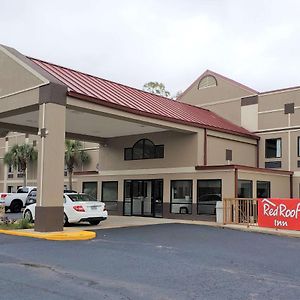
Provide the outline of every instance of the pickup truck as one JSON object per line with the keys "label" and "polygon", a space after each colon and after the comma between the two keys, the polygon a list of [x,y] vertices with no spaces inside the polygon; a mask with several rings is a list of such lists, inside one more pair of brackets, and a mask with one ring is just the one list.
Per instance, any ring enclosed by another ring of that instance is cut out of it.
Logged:
{"label": "pickup truck", "polygon": [[0,202],[4,200],[5,202],[5,211],[9,210],[14,213],[17,213],[21,211],[21,210],[25,205],[27,196],[32,190],[37,188],[34,186],[27,186],[25,187],[20,187],[17,191],[16,193],[0,193]]}

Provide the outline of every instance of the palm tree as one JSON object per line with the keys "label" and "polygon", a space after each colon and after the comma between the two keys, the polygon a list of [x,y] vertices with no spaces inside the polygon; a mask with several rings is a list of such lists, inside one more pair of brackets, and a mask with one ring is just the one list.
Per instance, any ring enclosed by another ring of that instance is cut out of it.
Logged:
{"label": "palm tree", "polygon": [[33,146],[28,144],[24,144],[18,145],[16,144],[5,154],[4,159],[4,163],[8,165],[12,165],[15,169],[19,168],[21,171],[23,175],[23,185],[26,186],[27,184],[27,180],[26,171],[28,167],[29,164],[37,160],[38,153]]}
{"label": "palm tree", "polygon": [[72,189],[72,177],[74,169],[74,168],[87,163],[90,161],[90,157],[88,153],[87,152],[83,150],[83,146],[81,142],[80,141],[70,140],[66,140],[65,143],[65,163],[67,168],[69,179],[69,189],[73,190]]}

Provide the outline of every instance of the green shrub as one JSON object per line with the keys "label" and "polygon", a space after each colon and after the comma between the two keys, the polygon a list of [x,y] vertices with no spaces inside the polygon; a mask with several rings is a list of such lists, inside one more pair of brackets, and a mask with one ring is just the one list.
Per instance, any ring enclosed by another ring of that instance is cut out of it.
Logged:
{"label": "green shrub", "polygon": [[17,224],[17,229],[28,229],[33,228],[33,224],[26,219],[23,218],[16,222]]}
{"label": "green shrub", "polygon": [[0,220],[0,229],[12,230],[17,229],[28,229],[33,228],[33,224],[31,223],[26,219],[22,219],[18,220],[10,219],[7,217],[1,217]]}

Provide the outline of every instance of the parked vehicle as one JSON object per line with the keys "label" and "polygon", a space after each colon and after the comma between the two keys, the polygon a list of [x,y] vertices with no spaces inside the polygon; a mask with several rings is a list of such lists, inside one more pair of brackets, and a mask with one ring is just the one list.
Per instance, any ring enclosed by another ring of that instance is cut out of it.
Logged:
{"label": "parked vehicle", "polygon": [[17,191],[16,193],[0,193],[0,198],[5,201],[5,209],[7,212],[8,208],[11,212],[16,213],[20,212],[21,210],[25,205],[27,196],[31,191],[32,190],[37,188],[33,186],[27,186],[25,187],[20,187]]}
{"label": "parked vehicle", "polygon": [[201,195],[198,199],[198,214],[216,215],[216,204],[218,201],[222,201],[222,198],[220,194],[203,194],[205,195]]}
{"label": "parked vehicle", "polygon": [[[25,206],[29,206],[28,205],[36,203],[37,191],[37,189],[35,188],[33,189],[32,189],[30,193],[28,195],[25,202]],[[77,192],[73,190],[66,189],[65,188],[64,193],[77,193]]]}
{"label": "parked vehicle", "polygon": [[[101,221],[106,220],[108,215],[107,211],[105,207],[105,203],[98,201],[90,196],[86,194],[82,193],[64,193],[64,225],[71,223],[88,222],[92,225],[98,225]],[[35,218],[35,211],[36,203],[27,206],[24,210],[23,215],[24,219],[26,219],[31,222],[34,222]]]}

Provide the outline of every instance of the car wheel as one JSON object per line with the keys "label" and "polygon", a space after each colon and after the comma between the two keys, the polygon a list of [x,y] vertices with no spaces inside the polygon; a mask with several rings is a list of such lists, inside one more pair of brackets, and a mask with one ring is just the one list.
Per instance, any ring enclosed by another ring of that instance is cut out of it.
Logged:
{"label": "car wheel", "polygon": [[17,213],[21,212],[22,206],[23,208],[23,203],[21,201],[17,200],[16,200],[12,202],[10,206],[10,211],[13,213]]}
{"label": "car wheel", "polygon": [[100,221],[96,220],[91,220],[93,221],[89,221],[90,225],[97,225],[101,222]]}
{"label": "car wheel", "polygon": [[63,225],[66,226],[70,225],[69,224],[67,215],[64,213]]}
{"label": "car wheel", "polygon": [[24,219],[28,221],[28,222],[32,222],[33,220],[32,214],[30,210],[26,210],[24,213]]}

